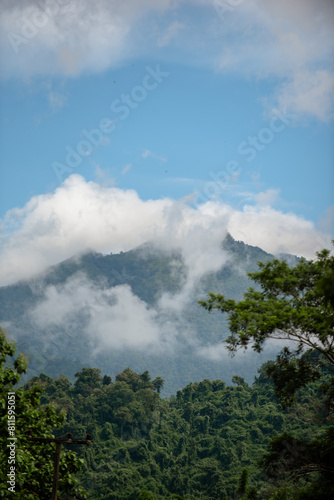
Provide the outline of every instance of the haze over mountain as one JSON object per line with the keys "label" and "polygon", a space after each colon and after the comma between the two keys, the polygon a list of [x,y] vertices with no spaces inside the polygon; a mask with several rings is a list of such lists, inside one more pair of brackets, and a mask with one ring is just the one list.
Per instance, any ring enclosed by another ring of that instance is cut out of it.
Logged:
{"label": "haze over mountain", "polygon": [[[127,252],[104,255],[95,251],[78,255],[50,268],[33,278],[0,289],[0,322],[17,341],[18,349],[29,355],[28,377],[42,372],[54,377],[64,374],[73,380],[74,373],[84,366],[97,366],[112,376],[129,366],[136,371],[148,370],[154,376],[159,375],[166,379],[165,393],[173,393],[191,381],[218,378],[229,381],[236,372],[251,382],[260,364],[275,353],[270,344],[262,356],[249,351],[234,358],[229,357],[222,341],[229,333],[222,314],[209,314],[198,305],[197,300],[206,296],[207,291],[220,292],[231,298],[239,299],[250,284],[246,271],[255,271],[258,261],[265,261],[274,257],[257,247],[238,242],[228,235],[211,256],[211,261],[191,261],[190,256],[178,249],[164,249],[152,241]],[[193,258],[201,256],[194,253]]]}

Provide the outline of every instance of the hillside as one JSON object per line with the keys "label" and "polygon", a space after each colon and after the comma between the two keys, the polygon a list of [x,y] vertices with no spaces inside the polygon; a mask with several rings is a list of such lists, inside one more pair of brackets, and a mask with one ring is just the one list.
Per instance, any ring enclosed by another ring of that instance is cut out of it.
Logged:
{"label": "hillside", "polygon": [[74,381],[74,374],[83,366],[99,366],[103,372],[113,377],[128,366],[138,372],[149,370],[153,377],[160,375],[166,380],[165,395],[172,394],[190,382],[199,381],[205,378],[229,380],[237,373],[251,383],[260,364],[273,354],[268,351],[260,356],[251,352],[233,359],[227,356],[221,342],[227,335],[227,328],[220,314],[208,314],[198,305],[197,300],[206,296],[208,291],[221,292],[230,298],[239,299],[250,284],[246,272],[256,270],[258,261],[270,260],[272,256],[259,248],[236,241],[228,234],[220,247],[225,261],[219,271],[194,273],[178,250],[168,252],[150,243],[130,251],[107,255],[92,252],[71,258],[53,267],[31,280],[0,288],[0,323],[7,331],[9,337],[16,339],[18,350],[29,354],[29,369],[26,379],[43,372],[52,377],[57,377],[62,374]]}

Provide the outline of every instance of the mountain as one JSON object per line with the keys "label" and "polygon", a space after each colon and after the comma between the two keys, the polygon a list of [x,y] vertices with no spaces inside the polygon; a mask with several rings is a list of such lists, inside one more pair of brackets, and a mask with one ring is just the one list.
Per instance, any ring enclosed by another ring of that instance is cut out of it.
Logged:
{"label": "mountain", "polygon": [[27,281],[0,288],[0,323],[10,337],[16,340],[18,350],[29,355],[29,369],[25,380],[42,372],[54,378],[62,374],[73,381],[75,373],[85,367],[98,366],[103,372],[113,377],[128,367],[138,372],[149,371],[152,377],[161,376],[166,380],[164,394],[172,394],[189,383],[207,378],[229,381],[235,373],[251,382],[259,366],[275,352],[269,349],[261,356],[252,352],[240,353],[234,358],[229,357],[221,341],[228,336],[228,328],[223,316],[219,312],[209,314],[198,305],[198,299],[204,298],[208,291],[219,292],[230,298],[241,299],[244,291],[252,284],[245,273],[257,270],[257,261],[269,261],[273,256],[260,249],[235,240],[228,234],[221,245],[219,259],[210,267],[209,257],[199,256],[192,260],[177,249],[168,251],[151,242],[129,251],[106,255],[93,252],[75,256],[48,269],[42,274]]}

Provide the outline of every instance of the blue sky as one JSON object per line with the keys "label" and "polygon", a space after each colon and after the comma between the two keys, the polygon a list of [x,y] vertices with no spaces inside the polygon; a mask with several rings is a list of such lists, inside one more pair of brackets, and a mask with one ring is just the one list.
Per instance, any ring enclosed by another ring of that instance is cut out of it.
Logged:
{"label": "blue sky", "polygon": [[[0,188],[1,254],[9,274],[4,273],[4,282],[26,276],[23,268],[30,267],[36,272],[91,245],[97,216],[110,210],[110,197],[117,203],[109,217],[119,219],[119,209],[128,213],[128,234],[135,234],[139,223],[131,201],[137,197],[146,215],[146,227],[161,225],[132,238],[121,230],[107,241],[96,238],[96,249],[100,251],[127,249],[159,233],[162,225],[160,215],[182,205],[182,222],[177,223],[178,230],[187,232],[188,214],[194,225],[215,225],[218,220],[238,238],[272,251],[288,251],[309,257],[333,237],[334,191],[333,91],[334,87],[332,26],[334,18],[333,2],[327,1],[297,0],[274,3],[267,0],[234,1],[168,0],[125,0],[121,3],[103,0],[92,3],[87,0],[15,0],[1,4],[1,154]],[[91,207],[78,238],[73,242],[73,228],[81,227],[85,190]],[[201,217],[209,212],[210,224]],[[21,255],[27,250],[27,260]]]}

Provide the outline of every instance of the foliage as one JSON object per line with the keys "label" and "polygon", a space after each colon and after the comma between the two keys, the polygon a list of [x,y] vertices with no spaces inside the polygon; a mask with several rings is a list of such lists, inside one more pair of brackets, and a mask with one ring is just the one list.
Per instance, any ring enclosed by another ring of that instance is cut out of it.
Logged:
{"label": "foliage", "polygon": [[[309,439],[299,439],[290,434],[283,434],[272,439],[269,450],[260,462],[268,476],[279,486],[271,498],[315,498],[315,491],[318,499],[334,498],[334,471],[333,462],[334,436],[332,427],[326,428],[333,423],[334,371],[334,258],[328,249],[317,253],[317,259],[309,261],[302,259],[294,267],[290,267],[286,261],[275,259],[266,263],[259,263],[260,271],[248,274],[261,289],[249,288],[242,301],[227,299],[221,294],[210,293],[207,301],[199,301],[201,305],[209,311],[216,309],[227,314],[231,334],[226,341],[228,348],[233,355],[239,347],[247,348],[250,344],[256,352],[261,352],[267,339],[285,340],[289,345],[283,347],[275,362],[266,363],[263,375],[271,378],[275,385],[275,392],[284,408],[292,408],[292,415],[306,424],[315,423],[321,424],[316,435]],[[292,494],[291,485],[295,486]],[[296,347],[291,349],[294,342]],[[319,384],[321,378],[323,383]]]}
{"label": "foliage", "polygon": [[[52,429],[61,425],[64,420],[64,416],[59,414],[50,406],[41,409],[39,399],[42,391],[37,385],[27,390],[22,388],[15,390],[15,386],[19,381],[20,375],[26,371],[27,363],[24,356],[20,355],[11,363],[6,360],[13,357],[16,349],[14,344],[9,341],[0,327],[0,445],[0,497],[5,498],[13,497],[13,491],[9,491],[8,476],[10,469],[15,472],[15,498],[22,499],[49,499],[51,495],[53,475],[53,458],[55,451],[55,444],[32,442],[28,440],[28,432],[30,428],[36,437],[52,437]],[[83,488],[79,487],[74,475],[80,471],[82,462],[74,452],[61,452],[59,491],[63,494],[68,493],[77,498],[85,498]],[[15,418],[14,430],[16,440],[9,440],[9,414]],[[8,444],[14,443],[13,454],[9,456]],[[14,395],[11,400],[12,404],[7,404],[8,393]]]}
{"label": "foliage", "polygon": [[[148,371],[139,374],[128,368],[118,374],[113,381],[101,375],[101,370],[94,368],[84,368],[77,373],[74,385],[64,376],[55,379],[43,374],[30,380],[25,386],[15,392],[31,399],[35,395],[33,416],[22,404],[18,410],[29,421],[18,430],[24,443],[25,428],[32,427],[36,435],[51,436],[50,427],[59,426],[54,435],[63,435],[70,431],[77,437],[89,430],[92,435],[93,447],[79,447],[76,451],[82,462],[73,454],[74,446],[70,444],[62,459],[61,477],[70,483],[70,474],[66,475],[65,461],[72,474],[83,463],[79,480],[91,499],[135,500],[140,499],[226,500],[267,499],[287,491],[294,480],[292,464],[297,472],[311,470],[314,476],[314,465],[318,464],[318,470],[329,469],[323,486],[329,490],[332,452],[325,443],[332,438],[330,425],[313,420],[305,425],[291,410],[284,411],[276,398],[273,383],[264,364],[252,387],[240,376],[234,375],[231,387],[220,380],[206,380],[189,384],[177,392],[176,397],[162,400],[158,391],[164,381],[159,377],[152,381]],[[43,447],[37,443],[31,451],[31,443],[25,443],[23,460],[17,465],[30,479],[22,498],[33,498],[28,495],[35,489],[39,498],[49,498],[50,493],[40,492],[36,489],[52,475],[51,446]],[[297,405],[304,411],[303,405],[328,383],[328,375],[324,374],[301,392]],[[311,494],[314,483],[306,480],[302,491]],[[308,453],[304,454],[305,439],[308,440]],[[258,463],[260,459],[265,475],[261,473]],[[269,448],[267,443],[274,438]]]}
{"label": "foliage", "polygon": [[[267,377],[265,365],[251,387],[241,376],[233,376],[233,385],[228,386],[221,380],[206,380],[189,384],[177,392],[176,397],[161,400],[157,386],[146,371],[139,374],[128,368],[116,376],[114,381],[106,385],[99,369],[85,368],[76,374],[76,382],[72,385],[62,377],[55,380],[42,374],[30,381],[28,385],[44,384],[43,403],[55,405],[59,414],[66,413],[67,417],[58,433],[65,434],[69,429],[78,434],[86,427],[93,435],[94,448],[77,450],[85,462],[80,479],[92,499],[125,499],[152,498],[156,500],[173,498],[213,500],[220,499],[248,499],[269,498],[271,494],[268,488],[269,475],[263,477],[257,462],[266,454],[271,454],[267,444],[272,437],[278,438],[282,432],[288,435],[292,432],[311,439],[319,433],[319,423],[315,421],[305,425],[281,407],[275,395],[273,382]],[[324,383],[326,377],[313,383],[317,387]],[[311,397],[307,389],[304,398]]]}
{"label": "foliage", "polygon": [[[286,346],[278,357],[277,364],[281,372],[281,383],[284,370],[287,375],[286,380],[291,382],[291,375],[296,382],[296,389],[320,376],[320,367],[334,372],[334,311],[327,281],[333,278],[334,258],[327,249],[317,253],[317,259],[309,261],[303,259],[294,267],[290,267],[286,261],[275,259],[266,263],[259,263],[260,271],[248,274],[260,287],[260,291],[250,288],[244,295],[244,300],[237,302],[220,294],[210,293],[208,301],[200,301],[201,305],[209,311],[216,309],[228,313],[229,326],[231,334],[226,341],[228,348],[233,355],[240,346],[246,348],[250,345],[258,352],[262,351],[265,341],[269,339],[284,340],[297,345],[293,352]],[[316,364],[310,357],[297,358],[306,348],[319,353]]]}

